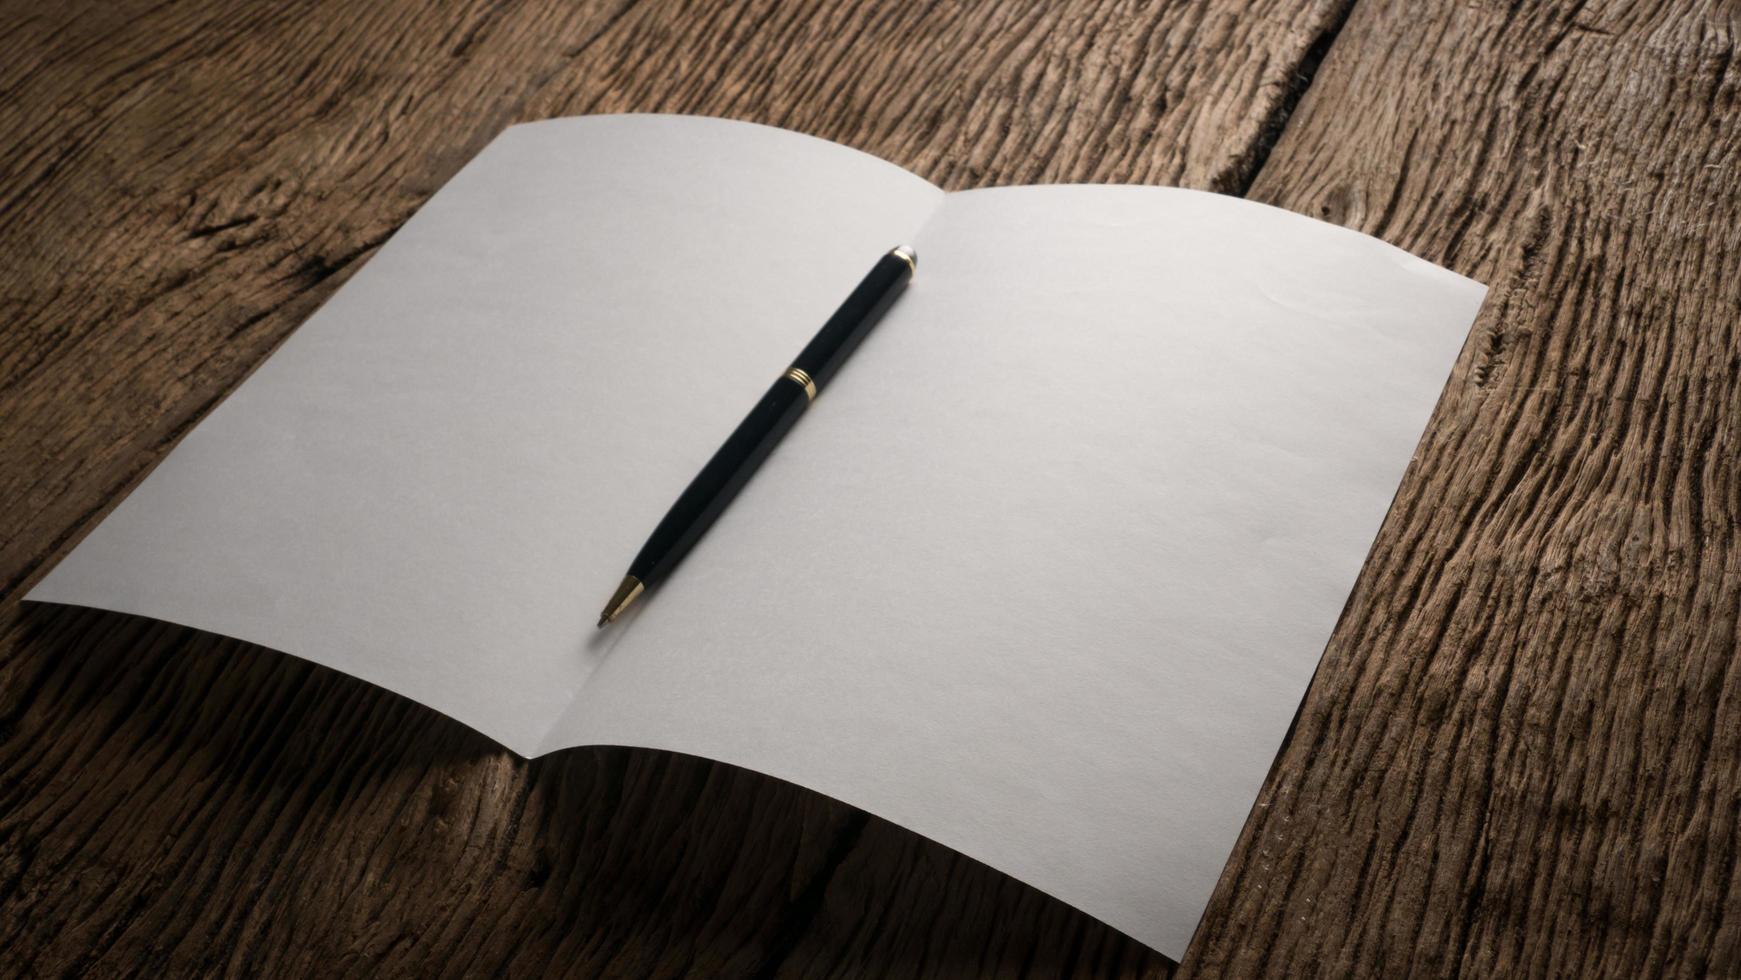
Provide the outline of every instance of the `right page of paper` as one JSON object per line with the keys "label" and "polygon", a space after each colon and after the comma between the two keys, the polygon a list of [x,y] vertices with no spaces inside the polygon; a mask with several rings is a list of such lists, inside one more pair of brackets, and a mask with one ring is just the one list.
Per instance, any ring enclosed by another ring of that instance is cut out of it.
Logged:
{"label": "right page of paper", "polygon": [[1025,880],[1177,958],[1184,950],[1257,794],[1478,309],[1484,287],[1365,236],[1264,206],[1208,194],[1160,188],[1060,186],[952,194],[918,238],[919,272],[911,288],[681,569],[628,619],[554,740],[647,745],[704,755],[774,774],[859,805]]}

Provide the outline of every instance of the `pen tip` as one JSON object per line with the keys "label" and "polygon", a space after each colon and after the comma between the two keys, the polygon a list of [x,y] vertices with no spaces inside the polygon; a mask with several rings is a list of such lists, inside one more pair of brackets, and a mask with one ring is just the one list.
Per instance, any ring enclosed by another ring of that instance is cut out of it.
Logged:
{"label": "pen tip", "polygon": [[598,625],[601,629],[616,619],[644,590],[644,584],[633,575],[627,575],[623,580],[605,607],[599,618]]}

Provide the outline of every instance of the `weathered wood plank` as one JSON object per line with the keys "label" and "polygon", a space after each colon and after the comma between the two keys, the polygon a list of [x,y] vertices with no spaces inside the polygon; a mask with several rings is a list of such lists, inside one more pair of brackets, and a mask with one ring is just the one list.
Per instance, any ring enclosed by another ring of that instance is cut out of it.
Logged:
{"label": "weathered wood plank", "polygon": [[6,340],[0,353],[0,775],[0,974],[566,973],[579,976],[1162,976],[1170,964],[1056,901],[853,809],[747,772],[657,753],[596,749],[520,764],[458,725],[364,684],[245,645],[116,615],[18,608],[17,596],[487,139],[510,121],[583,111],[703,111],[794,127],[870,150],[953,187],[1038,180],[1146,180],[1240,191],[1248,184],[1344,4],[1225,0],[1160,8],[1122,0],[924,5],[630,2],[303,3],[10,5],[0,77],[0,305]]}
{"label": "weathered wood plank", "polygon": [[1741,384],[1741,17],[1732,3],[1421,4],[1360,0],[1252,190],[1253,197],[1353,225],[1493,284],[1494,292],[1450,385],[1182,975],[1280,976],[1741,976]]}

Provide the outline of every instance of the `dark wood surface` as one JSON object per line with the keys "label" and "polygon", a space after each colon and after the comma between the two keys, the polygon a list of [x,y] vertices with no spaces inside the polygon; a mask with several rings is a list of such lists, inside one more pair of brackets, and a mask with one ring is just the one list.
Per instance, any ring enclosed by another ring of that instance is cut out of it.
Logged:
{"label": "dark wood surface", "polygon": [[[1695,2],[1045,2],[963,4],[426,2],[5,4],[0,21],[0,780],[0,975],[513,975],[759,977],[1145,976],[1741,976],[1741,10],[1730,0]],[[621,109],[702,112],[793,127],[877,153],[952,188],[1038,181],[1149,181],[1235,193],[1353,226],[1492,284],[1493,290],[1186,960],[1176,966],[1055,900],[853,808],[726,766],[653,752],[581,749],[522,763],[452,721],[357,681],[244,644],[117,614],[20,606],[18,597],[475,151],[510,121]]]}

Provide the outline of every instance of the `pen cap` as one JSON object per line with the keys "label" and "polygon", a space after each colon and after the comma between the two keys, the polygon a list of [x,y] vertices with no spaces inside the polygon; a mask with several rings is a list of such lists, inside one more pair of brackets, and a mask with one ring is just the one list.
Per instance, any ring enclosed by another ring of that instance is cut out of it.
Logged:
{"label": "pen cap", "polygon": [[916,269],[916,257],[910,248],[903,246],[890,251],[881,258],[791,364],[809,375],[819,390],[823,387],[885,313],[906,286]]}

